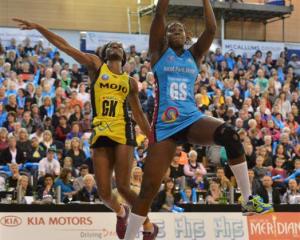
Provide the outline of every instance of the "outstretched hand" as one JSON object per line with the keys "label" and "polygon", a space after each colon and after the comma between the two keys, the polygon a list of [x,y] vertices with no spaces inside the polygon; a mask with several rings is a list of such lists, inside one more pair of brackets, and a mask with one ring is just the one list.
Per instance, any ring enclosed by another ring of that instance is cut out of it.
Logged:
{"label": "outstretched hand", "polygon": [[37,28],[37,24],[24,20],[16,18],[13,18],[12,20],[17,23],[19,28],[22,30],[30,30],[35,29]]}

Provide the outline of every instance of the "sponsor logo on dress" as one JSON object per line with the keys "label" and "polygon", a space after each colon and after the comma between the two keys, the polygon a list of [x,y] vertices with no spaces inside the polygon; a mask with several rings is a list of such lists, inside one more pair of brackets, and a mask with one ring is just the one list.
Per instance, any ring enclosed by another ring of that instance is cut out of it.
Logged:
{"label": "sponsor logo on dress", "polygon": [[168,107],[164,113],[162,115],[162,121],[168,123],[172,123],[176,121],[179,115],[179,112],[177,108],[175,107]]}
{"label": "sponsor logo on dress", "polygon": [[169,56],[168,59],[169,62],[171,62],[175,60],[175,57],[173,56]]}
{"label": "sponsor logo on dress", "polygon": [[101,77],[102,80],[109,80],[109,75],[105,74],[104,73]]}

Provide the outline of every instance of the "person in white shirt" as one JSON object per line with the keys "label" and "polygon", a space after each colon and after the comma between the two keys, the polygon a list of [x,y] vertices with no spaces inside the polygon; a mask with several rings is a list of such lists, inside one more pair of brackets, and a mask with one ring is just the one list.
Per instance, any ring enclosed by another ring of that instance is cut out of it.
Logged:
{"label": "person in white shirt", "polygon": [[288,188],[286,192],[283,196],[282,202],[288,204],[300,204],[300,193],[298,189],[298,185],[296,180],[294,179],[290,179],[288,184]]}
{"label": "person in white shirt", "polygon": [[90,101],[90,94],[86,92],[86,87],[84,83],[81,83],[79,86],[79,91],[77,97],[80,100],[84,103],[88,101]]}
{"label": "person in white shirt", "polygon": [[54,158],[56,150],[54,147],[50,147],[47,152],[47,156],[44,158],[40,160],[39,165],[38,172],[39,170],[39,177],[41,177],[45,175],[46,173],[50,174],[54,176],[58,176],[60,173],[60,163]]}

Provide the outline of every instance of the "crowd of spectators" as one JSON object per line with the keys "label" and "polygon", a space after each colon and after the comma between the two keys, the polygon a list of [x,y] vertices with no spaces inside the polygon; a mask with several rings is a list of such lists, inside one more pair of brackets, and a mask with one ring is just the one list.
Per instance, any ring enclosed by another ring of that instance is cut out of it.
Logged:
{"label": "crowd of spectators", "polygon": [[[93,202],[98,198],[94,180],[89,139],[91,132],[92,109],[90,99],[89,79],[85,70],[76,64],[70,65],[61,58],[60,53],[44,47],[42,41],[33,45],[27,37],[21,44],[12,39],[6,47],[0,43],[0,191],[7,194],[0,197],[15,200],[16,195],[5,197],[20,188],[23,196],[34,196],[35,201],[50,202],[57,196],[56,187],[60,187],[62,201],[66,203],[72,201]],[[300,144],[299,140],[300,128],[300,100],[299,96],[300,62],[296,53],[287,58],[286,50],[281,53],[279,58],[274,58],[271,51],[264,53],[257,51],[253,56],[237,55],[233,52],[223,53],[219,48],[214,52],[209,52],[199,64],[199,73],[195,86],[195,98],[198,109],[207,115],[222,119],[235,127],[242,141],[245,150],[252,190],[261,196],[265,202],[294,204],[300,202],[299,184],[300,170]],[[153,205],[153,210],[164,211],[172,211],[175,205],[181,203],[200,203],[215,204],[239,201],[239,192],[233,175],[227,163],[227,157],[225,149],[219,146],[204,147],[186,143],[177,147],[176,153],[169,169],[166,174],[163,185]],[[139,97],[144,111],[150,122],[153,114],[155,94],[154,78],[146,51],[138,53],[133,44],[127,52],[128,60],[123,69],[137,81],[140,90]],[[135,158],[131,180],[133,189],[138,192],[140,188],[142,173],[149,142],[138,126],[135,126],[137,145],[134,154]]]}

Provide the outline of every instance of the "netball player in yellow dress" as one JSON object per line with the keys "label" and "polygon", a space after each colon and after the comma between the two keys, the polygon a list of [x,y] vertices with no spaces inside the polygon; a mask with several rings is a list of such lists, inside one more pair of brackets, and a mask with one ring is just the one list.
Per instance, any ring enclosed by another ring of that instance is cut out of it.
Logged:
{"label": "netball player in yellow dress", "polygon": [[[119,192],[129,204],[133,204],[137,196],[134,192],[130,190],[130,175],[132,166],[133,154],[133,148],[136,145],[134,127],[126,104],[129,103],[135,120],[146,135],[150,136],[150,126],[143,113],[138,97],[138,86],[134,79],[133,79],[123,72],[122,68],[126,61],[126,55],[121,43],[117,42],[111,42],[102,47],[101,56],[85,53],[78,50],[69,45],[64,39],[38,24],[19,19],[12,19],[17,22],[22,30],[28,30],[35,29],[41,33],[48,41],[83,65],[87,67],[91,83],[91,99],[93,110],[93,132],[91,138],[92,157],[93,161],[95,174],[99,195],[102,201],[117,214],[117,225],[116,230],[119,238],[123,240],[126,229],[129,209],[121,205],[112,194],[112,174],[115,170],[116,185]],[[153,230],[153,225],[147,220],[144,225],[145,232]]]}

